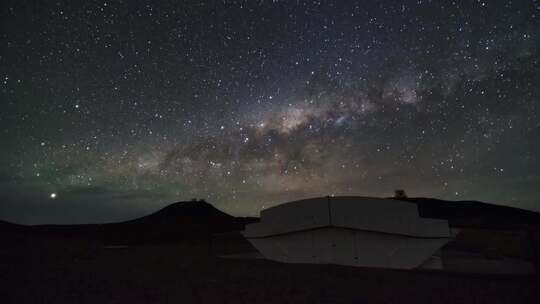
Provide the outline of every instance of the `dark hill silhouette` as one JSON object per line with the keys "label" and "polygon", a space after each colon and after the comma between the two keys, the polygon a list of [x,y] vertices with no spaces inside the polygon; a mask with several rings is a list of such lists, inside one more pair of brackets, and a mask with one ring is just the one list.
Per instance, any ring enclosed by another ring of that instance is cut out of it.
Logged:
{"label": "dark hill silhouette", "polygon": [[432,218],[444,219],[448,220],[451,226],[460,227],[467,226],[472,227],[495,228],[512,228],[525,225],[531,225],[536,226],[540,225],[540,213],[513,207],[497,205],[476,201],[449,201],[437,199],[420,197],[403,197],[394,199],[411,202],[418,205],[419,215],[423,217]]}
{"label": "dark hill silhouette", "polygon": [[24,231],[27,226],[17,224],[1,220],[0,221],[0,233],[10,232],[19,231]]}
{"label": "dark hill silhouette", "polygon": [[[246,218],[234,217],[219,210],[210,204],[204,201],[188,201],[171,204],[156,212],[139,218],[124,222],[102,225],[109,235],[105,239],[119,241],[123,239],[127,242],[153,242],[174,241],[184,239],[206,239],[217,233],[236,232],[239,236],[239,231],[243,230],[246,223],[254,221],[252,219]],[[136,236],[132,234],[136,232]]]}
{"label": "dark hill silhouette", "polygon": [[8,227],[14,225],[16,225],[5,221],[0,220],[0,227]]}
{"label": "dark hill silhouette", "polygon": [[218,220],[224,222],[235,223],[239,222],[236,218],[221,211],[205,201],[189,201],[187,202],[182,202],[174,203],[163,208],[152,214],[122,223],[143,223],[166,224],[177,224],[179,219],[197,221],[206,218],[210,218],[214,220]]}
{"label": "dark hill silhouette", "polygon": [[244,229],[245,224],[258,220],[253,218],[234,217],[219,210],[205,201],[188,201],[174,203],[146,216],[122,222],[102,224],[65,225],[43,225],[29,226],[12,224],[5,222],[0,223],[0,230],[8,232],[26,232],[35,236],[46,237],[77,238],[91,239],[109,244],[130,244],[172,242],[184,240],[207,240],[215,234],[222,233],[231,233],[240,237],[239,231]]}

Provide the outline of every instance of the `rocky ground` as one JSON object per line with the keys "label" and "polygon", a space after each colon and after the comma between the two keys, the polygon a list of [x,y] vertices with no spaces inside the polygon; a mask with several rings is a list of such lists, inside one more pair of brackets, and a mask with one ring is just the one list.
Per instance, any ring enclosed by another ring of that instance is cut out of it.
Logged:
{"label": "rocky ground", "polygon": [[540,280],[537,276],[496,276],[451,274],[358,268],[327,265],[293,265],[253,259],[227,259],[215,257],[209,249],[207,243],[195,240],[180,242],[109,247],[97,241],[57,237],[3,235],[3,244],[0,248],[0,303],[7,303],[538,303]]}

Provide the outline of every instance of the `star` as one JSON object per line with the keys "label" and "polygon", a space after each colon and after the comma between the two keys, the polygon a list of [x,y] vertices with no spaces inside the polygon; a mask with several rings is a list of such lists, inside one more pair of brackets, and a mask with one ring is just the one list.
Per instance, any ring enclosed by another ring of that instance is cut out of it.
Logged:
{"label": "star", "polygon": [[[331,194],[339,195],[390,196],[395,188],[405,188],[408,194],[450,199],[472,199],[539,210],[540,189],[530,186],[540,179],[539,116],[540,86],[536,85],[539,52],[536,45],[539,35],[537,6],[517,2],[479,2],[466,8],[458,0],[441,6],[427,0],[360,7],[353,0],[334,4],[323,1],[244,1],[240,6],[226,0],[217,7],[211,2],[182,2],[172,11],[167,4],[150,0],[144,7],[108,2],[96,8],[52,3],[9,6],[3,18],[0,70],[0,97],[4,106],[0,114],[0,196],[19,203],[22,194],[28,200],[16,206],[0,203],[0,214],[14,214],[14,221],[26,219],[30,208],[50,208],[59,194],[92,222],[112,221],[111,208],[126,216],[171,202],[206,196],[217,207],[238,216],[258,215],[262,206],[268,207],[291,200]],[[101,202],[92,215],[84,211],[88,201]],[[68,221],[58,213],[37,222]],[[40,204],[45,192],[48,204]]]}

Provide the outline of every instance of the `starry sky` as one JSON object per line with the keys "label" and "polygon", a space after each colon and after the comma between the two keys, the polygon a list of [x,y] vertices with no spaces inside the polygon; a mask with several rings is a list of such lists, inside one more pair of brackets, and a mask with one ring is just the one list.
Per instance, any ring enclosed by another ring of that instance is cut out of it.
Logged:
{"label": "starry sky", "polygon": [[358,195],[391,196],[394,189],[405,189],[410,196],[425,196],[454,200],[474,199],[540,211],[540,1],[224,1],[2,1],[0,21],[0,218],[25,224],[107,222],[127,219],[153,211],[175,201],[203,198],[233,215],[257,215],[261,209],[289,200],[324,195]]}

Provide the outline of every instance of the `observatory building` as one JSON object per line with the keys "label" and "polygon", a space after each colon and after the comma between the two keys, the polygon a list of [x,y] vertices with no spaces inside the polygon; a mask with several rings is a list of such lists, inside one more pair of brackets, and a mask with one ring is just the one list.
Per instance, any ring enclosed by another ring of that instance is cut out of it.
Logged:
{"label": "observatory building", "polygon": [[450,240],[451,234],[447,220],[425,218],[419,217],[417,205],[397,200],[366,197],[322,197],[295,201],[277,206],[261,211],[261,222],[247,225],[243,234],[267,259],[291,263],[306,263],[337,264],[354,266],[411,269],[426,263],[435,252]]}

